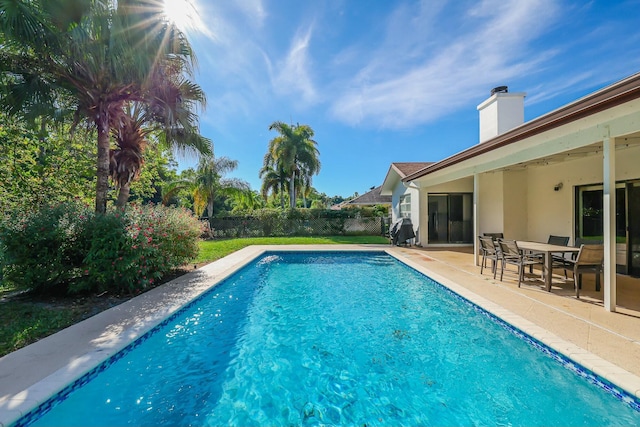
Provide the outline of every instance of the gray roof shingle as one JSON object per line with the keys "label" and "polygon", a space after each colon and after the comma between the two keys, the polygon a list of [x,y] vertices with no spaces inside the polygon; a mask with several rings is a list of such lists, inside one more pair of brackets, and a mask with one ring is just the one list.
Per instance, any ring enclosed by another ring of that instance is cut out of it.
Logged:
{"label": "gray roof shingle", "polygon": [[380,194],[381,190],[381,185],[369,191],[347,202],[347,204],[354,205],[367,205],[390,204],[391,202],[391,196],[383,196]]}

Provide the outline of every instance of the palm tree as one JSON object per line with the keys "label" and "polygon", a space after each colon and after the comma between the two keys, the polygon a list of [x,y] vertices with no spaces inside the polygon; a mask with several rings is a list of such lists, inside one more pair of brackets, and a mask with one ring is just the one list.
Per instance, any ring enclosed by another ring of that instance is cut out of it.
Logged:
{"label": "palm tree", "polygon": [[204,104],[205,95],[199,86],[185,79],[178,68],[166,67],[173,75],[166,73],[156,76],[157,83],[151,86],[151,90],[145,96],[146,102],[134,102],[127,104],[124,115],[112,129],[118,149],[111,151],[110,174],[119,191],[116,206],[124,208],[128,200],[131,182],[137,178],[142,166],[144,149],[148,143],[148,136],[153,133],[159,136],[160,142],[167,147],[193,151],[204,156],[213,156],[212,144],[210,140],[201,136],[198,131],[197,118],[193,112],[196,107]]}
{"label": "palm tree", "polygon": [[247,189],[248,190],[231,195],[232,202],[233,208],[232,212],[241,211],[252,211],[256,209],[260,208],[264,206],[264,201],[259,193],[255,190]]}
{"label": "palm tree", "polygon": [[3,105],[8,112],[31,117],[43,115],[56,116],[62,98],[74,106],[76,123],[84,119],[96,127],[98,152],[97,159],[96,212],[106,212],[110,156],[109,134],[113,123],[118,123],[123,115],[123,106],[130,101],[144,102],[145,85],[153,84],[152,75],[162,59],[170,57],[189,65],[194,60],[193,53],[184,35],[174,26],[169,24],[164,17],[161,3],[141,0],[96,1],[88,0],[14,0],[2,2],[0,12],[0,32],[3,36],[3,57],[1,58],[3,77],[10,75],[11,79],[0,79],[4,84]]}
{"label": "palm tree", "polygon": [[269,126],[269,130],[276,130],[280,135],[272,139],[269,143],[267,154],[265,158],[265,167],[271,167],[282,171],[288,175],[289,184],[290,208],[296,208],[296,181],[300,182],[299,177],[306,177],[302,182],[311,182],[311,177],[319,172],[320,168],[319,153],[317,146],[317,142],[313,140],[314,132],[312,128],[307,125],[294,125],[290,126],[282,122],[276,121]]}
{"label": "palm tree", "polygon": [[274,162],[269,154],[266,154],[264,162],[265,164],[258,174],[262,181],[261,193],[264,200],[267,200],[269,193],[271,193],[275,196],[279,194],[280,196],[280,205],[281,209],[284,209],[284,195],[287,191],[286,187],[287,187],[288,178],[285,172],[280,168],[276,169],[274,163]]}
{"label": "palm tree", "polygon": [[228,195],[226,196],[238,195],[243,192],[250,190],[249,184],[240,179],[234,178],[222,178],[226,173],[235,170],[238,164],[237,160],[232,160],[226,157],[215,158],[211,157],[201,159],[197,168],[194,186],[194,210],[197,216],[202,216],[205,206],[210,222],[214,214],[214,200],[217,195]]}

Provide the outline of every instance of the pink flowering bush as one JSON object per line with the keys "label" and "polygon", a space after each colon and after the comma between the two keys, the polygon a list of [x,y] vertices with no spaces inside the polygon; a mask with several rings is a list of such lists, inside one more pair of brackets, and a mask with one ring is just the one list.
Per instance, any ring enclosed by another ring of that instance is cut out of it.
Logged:
{"label": "pink flowering bush", "polygon": [[197,256],[199,237],[202,231],[200,223],[189,211],[179,208],[172,208],[159,205],[132,205],[125,211],[113,211],[101,216],[96,216],[93,226],[90,230],[92,246],[85,257],[85,277],[72,286],[73,291],[84,289],[101,290],[113,290],[134,293],[141,291],[151,286],[169,272]]}
{"label": "pink flowering bush", "polygon": [[0,224],[0,250],[3,254],[3,279],[24,288],[38,292],[61,292],[102,291],[137,293],[151,286],[169,272],[196,257],[198,252],[198,241],[202,231],[201,224],[190,212],[183,209],[152,205],[130,206],[126,211],[112,210],[102,215],[95,214],[87,207],[74,202],[45,208],[35,212],[13,216]]}

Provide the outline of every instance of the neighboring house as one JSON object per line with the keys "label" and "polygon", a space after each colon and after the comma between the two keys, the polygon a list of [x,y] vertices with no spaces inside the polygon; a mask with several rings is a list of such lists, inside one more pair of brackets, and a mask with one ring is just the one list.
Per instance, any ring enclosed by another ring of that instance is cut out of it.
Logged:
{"label": "neighboring house", "polygon": [[370,191],[355,198],[345,203],[346,206],[368,206],[387,205],[391,205],[391,196],[381,194],[381,186],[369,189]]}
{"label": "neighboring house", "polygon": [[[424,246],[462,243],[478,245],[476,236],[486,232],[503,232],[506,238],[545,242],[550,234],[570,236],[572,245],[579,238],[602,240],[605,246],[604,303],[607,310],[616,311],[615,271],[640,276],[640,72],[528,122],[524,123],[524,93],[509,93],[506,87],[495,88],[488,99],[478,106],[480,118],[480,143],[450,157],[434,163],[401,178],[402,186],[415,189],[412,195],[417,193],[418,218],[411,217],[419,231],[418,241]],[[390,175],[393,165],[382,186],[384,192],[405,193]]]}
{"label": "neighboring house", "polygon": [[332,205],[328,208],[331,210],[341,210],[345,207],[348,202],[349,201],[344,201],[337,204],[333,205]]}
{"label": "neighboring house", "polygon": [[404,183],[403,179],[410,175],[422,170],[434,162],[394,162],[390,166],[382,186],[380,188],[380,194],[391,198],[391,223],[395,222],[399,218],[406,217],[411,219],[417,239],[416,244],[420,245],[419,221],[420,215],[419,193],[418,188],[408,183]]}

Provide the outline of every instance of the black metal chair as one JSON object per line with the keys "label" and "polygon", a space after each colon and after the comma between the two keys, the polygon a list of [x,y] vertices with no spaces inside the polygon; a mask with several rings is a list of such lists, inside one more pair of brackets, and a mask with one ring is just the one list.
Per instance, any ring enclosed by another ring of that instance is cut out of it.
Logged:
{"label": "black metal chair", "polygon": [[524,253],[517,245],[516,240],[509,240],[499,239],[498,242],[500,248],[502,265],[500,279],[502,282],[505,265],[508,264],[516,265],[518,268],[518,286],[519,288],[524,278],[524,272],[525,266],[532,266],[537,264],[542,265],[543,263],[539,258],[530,256]]}
{"label": "black metal chair", "polygon": [[569,241],[570,237],[566,236],[562,236],[550,235],[547,243],[550,244],[562,246],[567,246]]}
{"label": "black metal chair", "polygon": [[576,238],[574,247],[580,248],[583,245],[603,245],[604,242],[601,240],[594,240],[582,238]]}
{"label": "black metal chair", "polygon": [[482,255],[481,269],[480,273],[482,274],[483,270],[486,266],[486,261],[490,259],[492,263],[491,268],[493,273],[493,277],[495,280],[497,269],[497,264],[501,259],[495,243],[492,238],[488,237],[479,236],[481,256]]}

